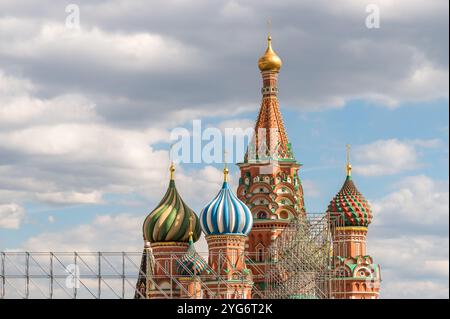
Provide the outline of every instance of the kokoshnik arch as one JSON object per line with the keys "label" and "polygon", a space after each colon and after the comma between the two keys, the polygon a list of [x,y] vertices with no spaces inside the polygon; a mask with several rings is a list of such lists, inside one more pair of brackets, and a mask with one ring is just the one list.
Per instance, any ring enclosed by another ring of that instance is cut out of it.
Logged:
{"label": "kokoshnik arch", "polygon": [[[304,195],[299,172],[301,165],[294,156],[281,115],[278,99],[278,76],[283,62],[272,48],[272,40],[269,35],[265,54],[259,58],[258,64],[262,77],[262,102],[256,122],[254,135],[242,163],[238,163],[240,170],[240,178],[236,196],[228,184],[228,170],[225,166],[223,183],[216,197],[204,207],[199,216],[183,201],[175,185],[174,164],[170,168],[170,181],[166,194],[154,210],[148,215],[143,224],[144,248],[140,273],[136,288],[136,298],[235,298],[244,299],[264,297],[264,291],[268,288],[263,277],[255,274],[268,273],[274,262],[267,252],[271,246],[291,223],[308,216],[304,204]],[[339,221],[329,227],[333,229],[332,248],[330,254],[332,277],[329,283],[330,298],[379,298],[380,268],[366,252],[366,234],[372,218],[371,208],[361,193],[357,189],[351,176],[351,165],[347,159],[347,175],[341,189],[331,201],[326,212],[330,221]],[[195,251],[194,244],[204,232],[208,247],[208,261]],[[303,295],[300,291],[295,297]]]}

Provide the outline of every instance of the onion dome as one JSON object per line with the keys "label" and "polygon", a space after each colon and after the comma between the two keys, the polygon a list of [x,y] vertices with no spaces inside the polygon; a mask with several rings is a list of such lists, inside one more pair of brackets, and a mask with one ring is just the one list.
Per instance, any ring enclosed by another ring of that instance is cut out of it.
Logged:
{"label": "onion dome", "polygon": [[202,211],[200,215],[200,221],[203,231],[208,235],[233,234],[247,235],[251,230],[253,223],[253,218],[249,209],[231,190],[228,183],[228,169],[224,168],[224,181],[221,189],[217,195]]}
{"label": "onion dome", "polygon": [[268,39],[268,45],[264,55],[259,58],[258,62],[258,66],[261,72],[266,71],[273,71],[278,72],[282,66],[282,62],[279,56],[273,51],[271,43],[271,38],[269,34]]}
{"label": "onion dome", "polygon": [[341,217],[344,226],[358,226],[367,227],[371,222],[373,216],[371,209],[367,201],[357,188],[354,183],[351,176],[351,166],[348,159],[348,154],[347,157],[347,177],[341,189],[332,200],[329,205],[327,211],[333,217]]}
{"label": "onion dome", "polygon": [[189,223],[191,216],[193,219],[193,242],[197,241],[200,237],[201,231],[198,218],[194,211],[188,207],[182,199],[177,190],[175,185],[174,174],[174,167],[172,163],[170,167],[171,176],[169,186],[163,198],[158,205],[146,218],[143,225],[143,230],[144,240],[152,243],[159,242],[189,242]]}
{"label": "onion dome", "polygon": [[196,252],[192,236],[193,232],[190,232],[189,242],[189,246],[186,252],[177,262],[177,273],[182,276],[191,276],[200,275],[208,266],[207,262]]}

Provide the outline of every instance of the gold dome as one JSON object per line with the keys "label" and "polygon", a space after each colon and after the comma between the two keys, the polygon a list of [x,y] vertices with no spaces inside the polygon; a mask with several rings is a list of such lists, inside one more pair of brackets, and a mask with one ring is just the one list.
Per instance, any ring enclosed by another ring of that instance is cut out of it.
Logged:
{"label": "gold dome", "polygon": [[278,72],[282,66],[282,62],[279,56],[273,51],[271,43],[271,38],[272,37],[268,36],[268,45],[264,55],[259,58],[258,62],[258,66],[261,71],[274,71]]}

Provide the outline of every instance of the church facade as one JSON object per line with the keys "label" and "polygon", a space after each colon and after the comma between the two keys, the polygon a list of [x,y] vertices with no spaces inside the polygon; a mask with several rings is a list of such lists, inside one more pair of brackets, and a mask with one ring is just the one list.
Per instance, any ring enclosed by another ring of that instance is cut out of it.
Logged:
{"label": "church facade", "polygon": [[[272,40],[269,35],[265,53],[260,57],[258,64],[262,77],[262,99],[253,137],[242,162],[237,164],[240,169],[239,185],[235,194],[228,184],[228,167],[224,168],[222,185],[216,197],[211,200],[198,215],[183,201],[175,185],[174,166],[170,167],[170,181],[165,195],[158,205],[146,218],[143,225],[144,248],[140,271],[134,298],[187,298],[208,299],[212,298],[233,299],[262,298],[267,287],[264,274],[268,272],[273,262],[267,253],[272,244],[292,221],[306,216],[302,183],[298,173],[302,165],[295,159],[284,125],[278,101],[278,75],[283,63],[272,47]],[[347,160],[347,176],[341,189],[331,201],[326,212],[331,219],[340,221],[333,225],[332,251],[330,255],[333,277],[330,283],[330,298],[362,298],[373,299],[378,297],[381,278],[380,268],[366,252],[366,234],[372,218],[371,208],[357,188],[351,176],[351,165]],[[201,256],[195,251],[194,244],[203,233],[208,245],[208,257]]]}

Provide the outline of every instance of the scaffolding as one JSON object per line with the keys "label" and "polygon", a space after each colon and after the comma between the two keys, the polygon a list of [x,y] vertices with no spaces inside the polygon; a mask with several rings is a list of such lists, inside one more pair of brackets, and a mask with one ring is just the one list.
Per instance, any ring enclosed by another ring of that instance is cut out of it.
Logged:
{"label": "scaffolding", "polygon": [[[47,298],[51,299],[66,298],[92,298],[96,299],[105,298],[148,298],[147,284],[164,298],[200,298],[187,288],[184,279],[174,265],[184,265],[178,262],[185,255],[175,253],[165,254],[164,258],[148,250],[138,252],[0,252],[0,298]],[[329,214],[309,214],[293,221],[289,225],[273,243],[266,253],[266,268],[254,262],[258,258],[246,252],[236,258],[244,258],[248,267],[252,269],[251,278],[265,281],[264,289],[254,284],[251,294],[256,298],[278,299],[299,298],[312,298],[317,299],[332,298],[332,288],[336,289],[339,282],[334,274],[332,254],[332,246],[333,230],[338,226],[336,222],[330,220]],[[207,283],[213,281],[217,283],[216,287],[226,287],[248,279],[248,273],[237,273],[232,279],[219,268],[215,270],[208,266],[206,270],[200,274],[194,274],[191,269],[184,267],[183,271],[186,277],[195,279],[201,292],[208,298],[215,298],[219,294]],[[208,260],[208,252],[198,252],[204,260]],[[228,256],[220,255],[215,260],[226,260]],[[160,270],[157,276],[155,270],[156,266]],[[145,290],[141,289],[145,282]]]}
{"label": "scaffolding", "polygon": [[[182,265],[186,277],[195,277],[203,292],[208,294],[209,298],[215,298],[216,292],[207,285],[207,281],[215,281],[219,283],[218,287],[225,287],[232,282],[243,282],[247,279],[244,273],[230,281],[220,271],[215,271],[208,266],[207,271],[200,275],[193,274],[191,269],[178,262],[185,255],[172,253],[165,256],[165,260],[159,258],[158,254],[144,252],[0,252],[0,299],[117,299],[146,298],[146,291],[139,290],[140,282],[148,283],[165,298],[175,298],[181,293],[187,298],[196,298],[183,284],[183,278],[172,265],[177,264]],[[162,272],[159,276],[151,271],[157,265]],[[245,259],[248,264],[252,262],[248,254],[239,257]],[[208,252],[200,252],[201,257],[208,260]],[[261,298],[265,296],[257,289],[253,292]],[[220,253],[218,259],[227,260],[225,254]],[[162,278],[171,285],[160,285]],[[256,273],[255,276],[264,276],[264,273]]]}
{"label": "scaffolding", "polygon": [[265,297],[271,299],[324,299],[332,298],[332,280],[335,280],[332,255],[333,245],[332,241],[334,229],[338,226],[338,220],[330,220],[330,214],[312,214],[304,215],[293,221],[287,227],[269,248],[267,259],[270,266],[266,278],[266,285]]}
{"label": "scaffolding", "polygon": [[133,297],[139,269],[139,263],[142,253],[126,252],[0,252],[0,299],[65,299],[69,298],[78,299],[109,299],[114,298],[124,299]]}

